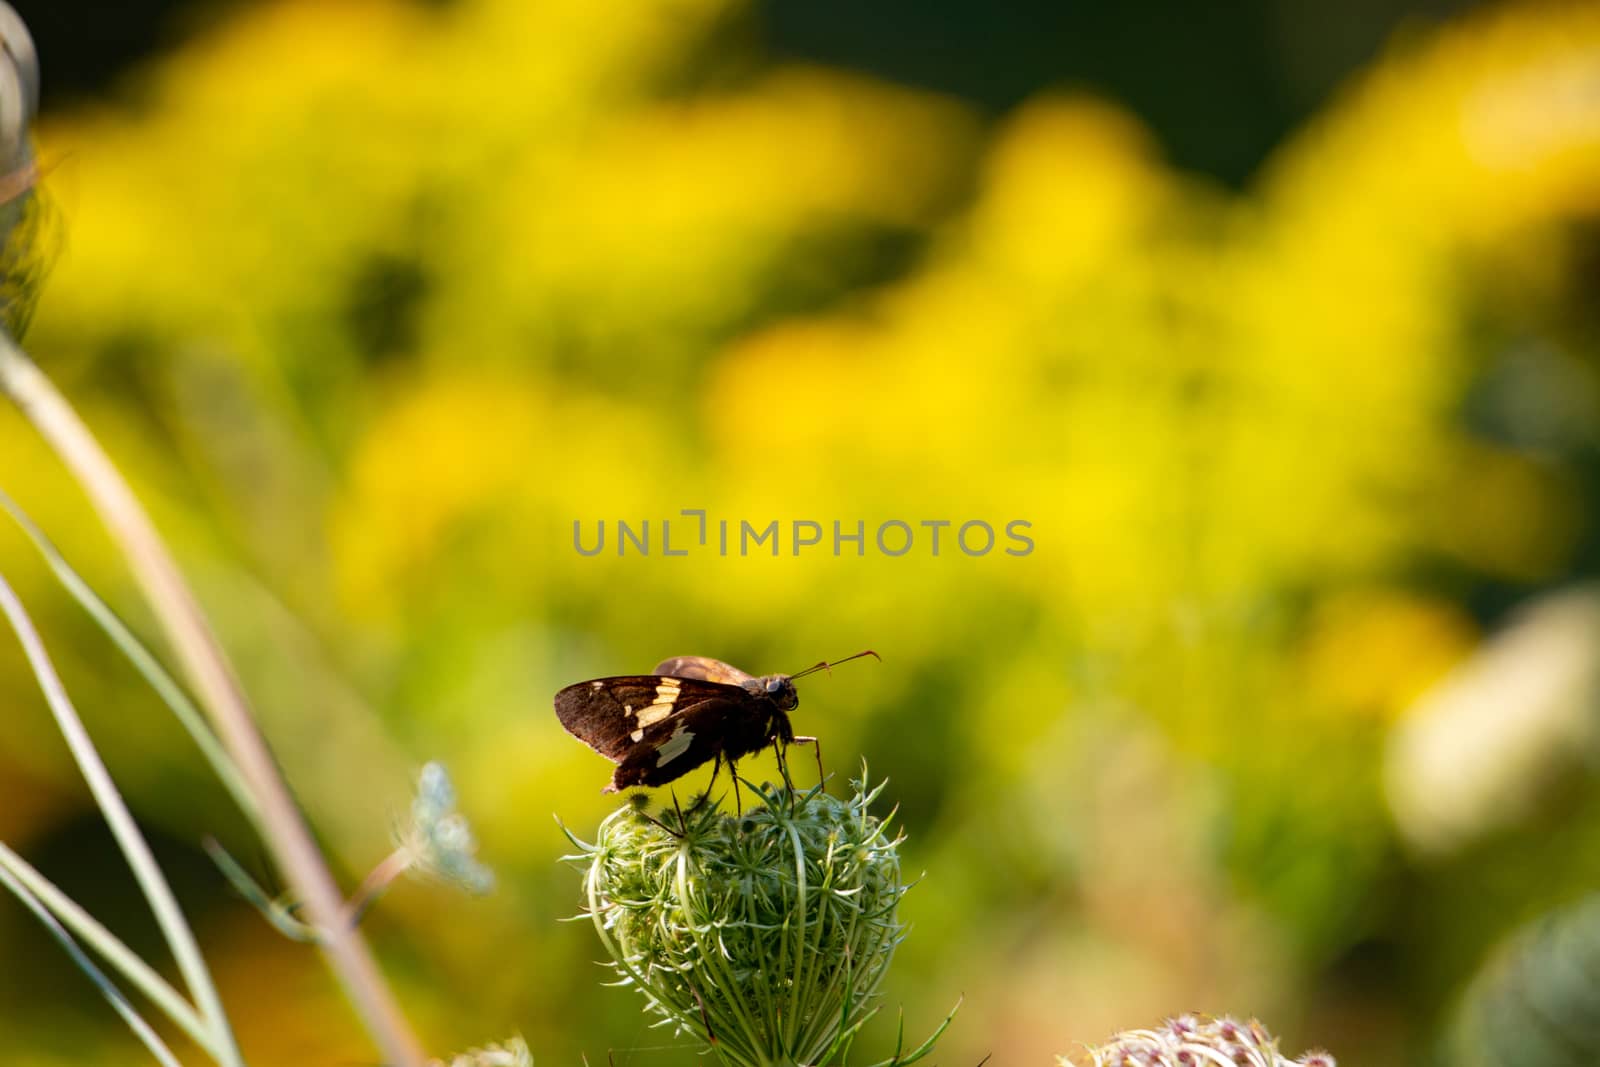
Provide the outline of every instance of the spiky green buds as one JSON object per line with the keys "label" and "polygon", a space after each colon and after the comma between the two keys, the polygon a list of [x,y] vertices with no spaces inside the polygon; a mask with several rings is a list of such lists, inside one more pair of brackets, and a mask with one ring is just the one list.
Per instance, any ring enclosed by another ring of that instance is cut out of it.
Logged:
{"label": "spiky green buds", "polygon": [[865,772],[848,800],[764,785],[758,791],[760,802],[738,815],[722,814],[712,802],[702,802],[685,813],[672,808],[653,818],[639,803],[625,805],[602,822],[596,842],[571,859],[584,870],[587,910],[621,980],[639,990],[661,1022],[710,1046],[726,1063],[754,1067],[825,1063],[840,1053],[873,1010],[870,1006],[904,931],[895,910],[906,887],[901,879],[897,836],[867,810],[883,786],[868,790]]}
{"label": "spiky green buds", "polygon": [[1060,1057],[1061,1067],[1073,1067],[1076,1062],[1092,1067],[1336,1067],[1334,1057],[1324,1052],[1311,1052],[1292,1060],[1278,1052],[1276,1039],[1255,1020],[1245,1023],[1229,1018],[1203,1019],[1182,1015],[1153,1030],[1133,1030],[1120,1033],[1101,1046],[1089,1050],[1077,1060]]}

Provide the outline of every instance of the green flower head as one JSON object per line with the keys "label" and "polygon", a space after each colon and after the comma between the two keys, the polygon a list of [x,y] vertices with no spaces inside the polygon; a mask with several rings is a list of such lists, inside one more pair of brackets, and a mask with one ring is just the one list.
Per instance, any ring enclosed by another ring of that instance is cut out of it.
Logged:
{"label": "green flower head", "polygon": [[655,818],[639,803],[628,803],[602,822],[597,841],[570,859],[584,870],[588,912],[623,985],[636,987],[661,1022],[713,1048],[725,1062],[747,1067],[824,1063],[839,1053],[873,1010],[870,1006],[904,930],[895,912],[906,887],[901,878],[897,836],[867,810],[883,786],[868,790],[865,772],[848,800],[764,784],[757,791],[761,803],[737,815],[722,814],[714,803],[701,801],[684,813],[672,808]]}

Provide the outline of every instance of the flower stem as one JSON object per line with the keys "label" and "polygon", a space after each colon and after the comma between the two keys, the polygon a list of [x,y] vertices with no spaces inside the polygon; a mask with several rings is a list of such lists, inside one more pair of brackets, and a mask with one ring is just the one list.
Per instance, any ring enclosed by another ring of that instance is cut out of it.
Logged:
{"label": "flower stem", "polygon": [[193,739],[237,804],[259,833],[262,826],[255,799],[199,710],[156,657],[81,576],[76,572],[42,531],[4,491],[0,491],[0,508],[6,511],[34,544],[64,587],[106,633],[167,705]]}
{"label": "flower stem", "polygon": [[156,918],[184,978],[218,1044],[219,1059],[230,1067],[243,1067],[243,1061],[232,1036],[225,1013],[198,945],[161,871],[67,695],[37,633],[9,583],[0,576],[0,609],[14,629],[64,738]]}
{"label": "flower stem", "polygon": [[220,1056],[214,1038],[192,1006],[146,962],[8,846],[0,842],[0,867],[54,915],[73,934],[92,948],[199,1045],[215,1057]]}
{"label": "flower stem", "polygon": [[117,1013],[163,1067],[181,1067],[180,1063],[152,1027],[133,1007],[122,993],[92,961],[63,926],[40,900],[4,866],[0,866],[0,884],[15,894],[59,943],[74,962],[95,985]]}
{"label": "flower stem", "polygon": [[358,924],[366,911],[389,886],[413,865],[413,857],[409,848],[401,847],[392,852],[369,872],[346,905],[344,922],[352,927]]}
{"label": "flower stem", "polygon": [[83,421],[43,373],[7,334],[0,333],[0,389],[10,397],[73,473],[126,558],[217,733],[256,798],[266,830],[266,844],[314,924],[326,932],[321,949],[386,1062],[396,1067],[423,1067],[424,1054],[360,934],[341,923],[342,896],[270,755],[232,670],[200,608],[146,513]]}

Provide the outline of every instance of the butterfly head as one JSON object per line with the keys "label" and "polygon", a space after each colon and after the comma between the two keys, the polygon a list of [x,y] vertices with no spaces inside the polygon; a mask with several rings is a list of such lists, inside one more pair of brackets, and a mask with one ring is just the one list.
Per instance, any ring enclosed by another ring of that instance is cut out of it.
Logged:
{"label": "butterfly head", "polygon": [[787,711],[792,710],[798,706],[798,694],[790,675],[774,674],[755,679],[747,685],[751,688],[759,687],[758,693],[776,705],[780,710]]}

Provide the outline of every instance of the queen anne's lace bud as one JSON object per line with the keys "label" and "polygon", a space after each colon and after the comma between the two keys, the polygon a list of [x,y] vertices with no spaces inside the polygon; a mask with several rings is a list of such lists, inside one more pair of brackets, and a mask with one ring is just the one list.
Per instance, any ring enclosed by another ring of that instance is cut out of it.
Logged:
{"label": "queen anne's lace bud", "polygon": [[716,1049],[725,1062],[737,1064],[815,1064],[827,1061],[867,1015],[903,930],[895,911],[905,887],[901,881],[897,838],[867,809],[877,792],[859,781],[850,800],[763,786],[760,803],[738,815],[724,814],[708,802],[682,815],[670,808],[656,820],[639,804],[624,805],[601,824],[597,842],[570,859],[585,870],[586,906],[622,984],[637,987],[662,1022]]}
{"label": "queen anne's lace bud", "polygon": [[1186,1015],[1172,1019],[1159,1029],[1126,1031],[1074,1058],[1060,1057],[1062,1067],[1269,1067],[1336,1067],[1333,1056],[1316,1050],[1293,1060],[1278,1052],[1276,1039],[1255,1020],[1246,1023],[1227,1017],[1204,1019]]}

